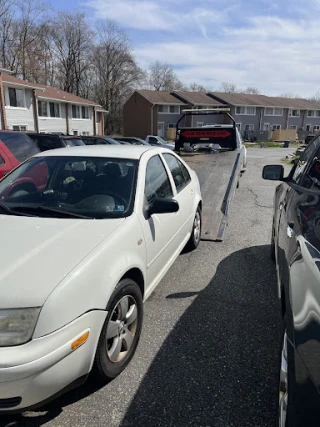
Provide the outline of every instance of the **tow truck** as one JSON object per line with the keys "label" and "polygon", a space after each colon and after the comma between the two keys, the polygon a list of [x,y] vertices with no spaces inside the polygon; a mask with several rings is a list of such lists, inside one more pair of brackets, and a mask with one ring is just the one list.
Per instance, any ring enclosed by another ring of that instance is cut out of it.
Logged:
{"label": "tow truck", "polygon": [[[176,125],[175,151],[195,170],[199,178],[203,198],[202,217],[202,228],[201,239],[207,241],[222,241],[229,219],[230,206],[236,189],[239,185],[240,179],[246,168],[246,149],[243,144],[241,136],[234,119],[230,114],[230,108],[219,108],[215,109],[191,109],[183,110],[182,115]],[[207,125],[200,127],[189,127],[185,125],[193,122],[192,116],[208,116],[219,116],[223,123]]]}

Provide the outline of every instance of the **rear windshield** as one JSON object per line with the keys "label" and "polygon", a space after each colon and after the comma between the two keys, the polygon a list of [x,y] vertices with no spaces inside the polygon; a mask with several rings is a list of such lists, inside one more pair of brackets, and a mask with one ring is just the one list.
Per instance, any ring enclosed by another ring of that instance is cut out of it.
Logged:
{"label": "rear windshield", "polygon": [[66,144],[66,146],[70,147],[75,146],[82,146],[86,144],[80,139],[75,138],[73,139],[64,139],[64,140]]}
{"label": "rear windshield", "polygon": [[0,134],[0,139],[4,144],[11,152],[19,162],[23,162],[30,157],[39,152],[39,150],[33,142],[27,135],[20,133],[8,132],[8,133],[4,132]]}

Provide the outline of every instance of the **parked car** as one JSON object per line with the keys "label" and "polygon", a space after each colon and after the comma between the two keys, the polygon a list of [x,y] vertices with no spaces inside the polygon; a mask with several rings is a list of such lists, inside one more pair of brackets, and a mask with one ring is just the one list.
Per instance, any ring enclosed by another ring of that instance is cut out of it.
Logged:
{"label": "parked car", "polygon": [[281,300],[282,314],[282,334],[281,351],[279,355],[279,427],[307,427],[319,426],[320,418],[320,359],[319,355],[320,341],[320,157],[320,135],[307,146],[287,177],[284,177],[284,168],[280,165],[269,165],[264,168],[263,175],[265,179],[282,181],[275,192],[271,247],[271,256],[276,263],[278,286],[278,295]]}
{"label": "parked car", "polygon": [[81,138],[78,136],[69,136],[58,134],[49,134],[39,133],[41,134],[33,133],[27,133],[28,137],[32,139],[38,147],[40,151],[44,151],[52,149],[61,148],[66,147],[81,146],[85,145]]}
{"label": "parked car", "polygon": [[[195,250],[200,240],[202,202],[197,174],[170,150],[146,146],[121,148],[114,145],[109,147],[95,146],[69,148],[40,153],[24,163],[0,182],[1,237],[6,247],[0,258],[0,361],[0,411],[21,411],[45,401],[61,391],[84,381],[90,371],[101,381],[107,381],[121,373],[133,356],[140,337],[143,314],[142,304],[150,295],[185,246]],[[26,192],[23,183],[31,177],[35,180],[33,189]]]}
{"label": "parked car", "polygon": [[14,131],[0,131],[0,179],[17,166],[28,158],[39,152],[39,150],[32,140],[25,135],[25,134]]}
{"label": "parked car", "polygon": [[174,145],[173,143],[171,144],[167,142],[162,138],[160,136],[156,136],[148,135],[145,140],[148,144],[156,146],[158,146],[174,150]]}
{"label": "parked car", "polygon": [[106,136],[82,136],[81,138],[85,144],[86,145],[120,145],[120,142],[110,137]]}
{"label": "parked car", "polygon": [[116,137],[112,137],[112,138],[121,143],[121,142],[125,142],[134,145],[146,145],[150,146],[150,144],[143,140],[139,138],[133,137],[120,137],[114,136]]}

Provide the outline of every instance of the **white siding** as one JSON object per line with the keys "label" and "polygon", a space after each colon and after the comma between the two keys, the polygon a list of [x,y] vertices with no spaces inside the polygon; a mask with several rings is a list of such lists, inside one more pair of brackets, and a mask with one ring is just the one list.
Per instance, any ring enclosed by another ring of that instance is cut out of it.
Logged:
{"label": "white siding", "polygon": [[[61,117],[59,118],[45,117],[39,117],[39,131],[42,132],[50,133],[59,132],[65,133],[67,132],[66,121],[66,110],[65,105],[67,104],[61,103],[60,104],[60,113]],[[48,114],[50,114],[49,108],[49,104],[48,107]]]}
{"label": "white siding", "polygon": [[[8,129],[12,130],[14,126],[20,125],[21,126],[27,126],[27,131],[34,131],[34,121],[32,99],[32,89],[24,89],[25,97],[25,108],[11,107],[9,105],[9,99],[8,86],[4,86],[5,93],[6,113]],[[14,87],[14,85],[11,86]]]}
{"label": "white siding", "polygon": [[72,116],[72,107],[73,106],[69,105],[69,124],[70,134],[72,135],[74,131],[78,131],[78,135],[80,135],[81,136],[83,132],[87,132],[90,134],[88,135],[93,135],[93,107],[88,106],[89,112],[89,119],[73,119]]}

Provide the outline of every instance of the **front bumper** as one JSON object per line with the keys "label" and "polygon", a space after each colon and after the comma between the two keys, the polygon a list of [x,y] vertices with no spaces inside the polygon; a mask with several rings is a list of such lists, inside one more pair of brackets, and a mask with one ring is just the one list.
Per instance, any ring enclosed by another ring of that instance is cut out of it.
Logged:
{"label": "front bumper", "polygon": [[[79,378],[84,376],[91,371],[97,345],[103,324],[107,315],[107,311],[93,311],[85,314],[59,330],[53,333],[31,341],[21,346],[0,348],[0,411],[22,410],[33,406],[50,398]],[[84,344],[72,351],[71,344],[87,331],[90,335]]]}

